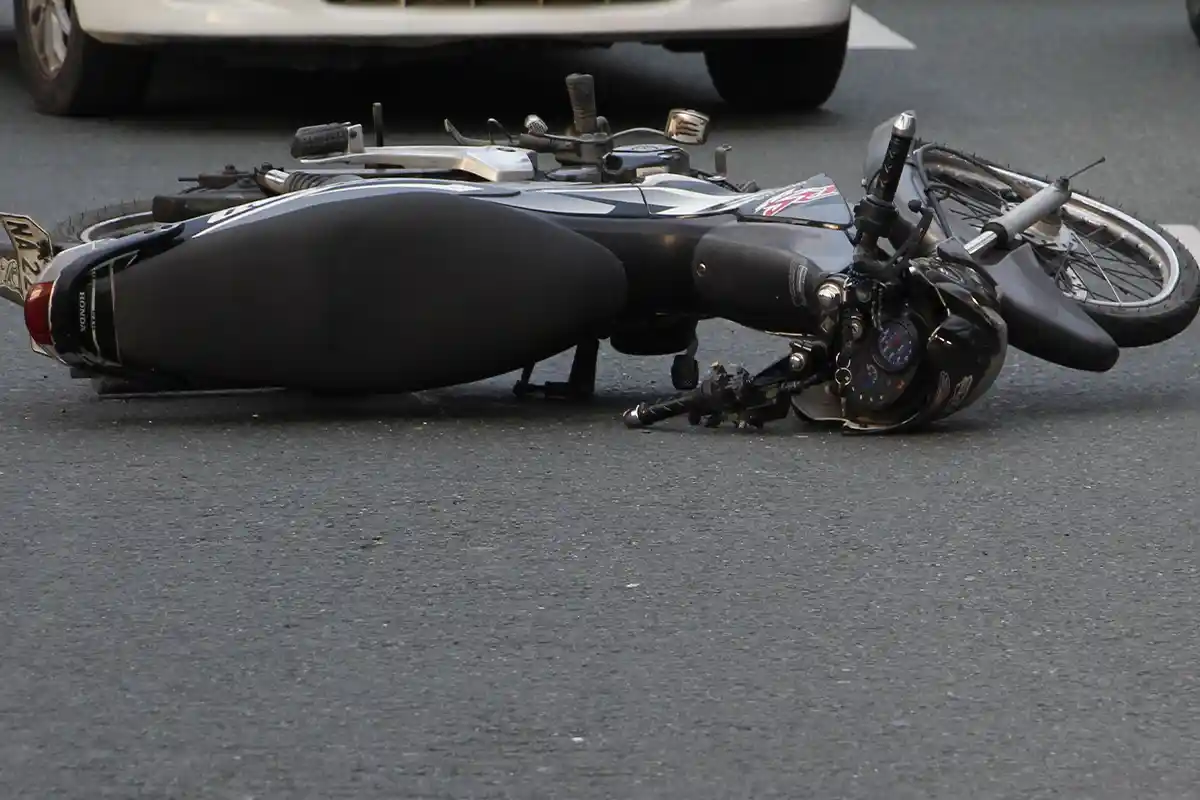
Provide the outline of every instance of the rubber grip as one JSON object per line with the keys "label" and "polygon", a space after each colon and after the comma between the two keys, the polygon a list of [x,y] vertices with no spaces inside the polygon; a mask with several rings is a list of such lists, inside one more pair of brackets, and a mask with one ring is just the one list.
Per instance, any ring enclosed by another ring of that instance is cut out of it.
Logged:
{"label": "rubber grip", "polygon": [[292,158],[300,158],[347,152],[350,143],[349,126],[339,123],[304,126],[296,130],[292,142],[290,151]]}
{"label": "rubber grip", "polygon": [[592,75],[586,74],[574,73],[566,77],[566,86],[572,108],[574,125],[578,134],[592,134],[597,132],[597,108],[594,79]]}
{"label": "rubber grip", "polygon": [[913,141],[913,135],[893,132],[891,137],[880,169],[878,198],[888,205],[894,201],[902,177],[906,159],[909,155]]}
{"label": "rubber grip", "polygon": [[654,424],[686,413],[690,410],[691,402],[691,395],[685,395],[681,397],[652,404],[642,403],[624,413],[622,418],[627,427],[634,428],[646,427]]}

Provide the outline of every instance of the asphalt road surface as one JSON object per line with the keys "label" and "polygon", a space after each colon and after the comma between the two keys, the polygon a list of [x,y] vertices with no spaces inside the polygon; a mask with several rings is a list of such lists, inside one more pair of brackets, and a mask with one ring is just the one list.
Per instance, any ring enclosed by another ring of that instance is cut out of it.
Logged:
{"label": "asphalt road surface", "polygon": [[[7,798],[1103,798],[1186,798],[1200,794],[1200,664],[1196,473],[1200,420],[1196,330],[1160,348],[1131,352],[1107,375],[1070,373],[1016,353],[991,396],[936,434],[862,440],[785,424],[750,435],[666,425],[647,434],[622,429],[619,410],[668,388],[668,359],[604,357],[601,400],[584,411],[510,399],[511,377],[441,394],[431,405],[399,398],[328,402],[290,396],[106,402],[29,352],[16,311],[0,317],[0,794]],[[294,125],[369,114],[369,101],[382,98],[398,131],[433,132],[445,112],[463,125],[565,110],[560,76],[580,65],[595,69],[615,124],[654,123],[675,103],[713,108],[738,174],[778,183],[824,170],[853,192],[866,133],[887,115],[915,107],[923,133],[1039,172],[1063,173],[1105,154],[1110,161],[1079,184],[1167,224],[1200,222],[1195,153],[1200,137],[1200,54],[1175,0],[912,0],[863,6],[917,49],[855,51],[828,112],[806,118],[750,118],[721,114],[697,59],[630,47],[600,57],[516,56],[482,73],[436,65],[351,80],[178,67],[192,85],[185,93],[167,79],[148,118],[115,122],[40,119],[28,110],[6,53],[0,73],[0,205],[53,221],[90,206],[160,191],[177,177],[234,162],[282,161]],[[707,327],[701,356],[762,365],[779,353],[779,342],[716,323]],[[423,80],[456,87],[439,102]]]}

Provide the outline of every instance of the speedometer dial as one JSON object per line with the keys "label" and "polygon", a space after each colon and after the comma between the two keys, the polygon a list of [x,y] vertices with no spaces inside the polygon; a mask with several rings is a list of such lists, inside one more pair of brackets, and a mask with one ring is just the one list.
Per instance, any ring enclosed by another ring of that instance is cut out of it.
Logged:
{"label": "speedometer dial", "polygon": [[876,343],[877,361],[884,370],[895,373],[906,370],[912,363],[916,355],[918,340],[917,332],[911,324],[903,320],[893,320],[885,323],[879,330]]}

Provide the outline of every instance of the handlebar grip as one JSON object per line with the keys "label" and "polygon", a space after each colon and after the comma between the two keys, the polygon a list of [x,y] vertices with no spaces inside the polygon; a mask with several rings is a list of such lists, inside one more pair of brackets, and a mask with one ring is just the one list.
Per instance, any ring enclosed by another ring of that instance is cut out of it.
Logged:
{"label": "handlebar grip", "polygon": [[572,73],[566,77],[566,85],[572,109],[574,123],[577,133],[581,135],[596,133],[598,129],[597,124],[598,113],[595,92],[594,77],[589,74]]}
{"label": "handlebar grip", "polygon": [[296,130],[291,145],[290,152],[293,158],[300,158],[347,152],[350,146],[352,126],[346,123],[329,123],[302,127]]}
{"label": "handlebar grip", "polygon": [[899,115],[894,122],[891,137],[880,170],[878,181],[877,198],[887,205],[894,201],[903,172],[905,162],[909,155],[915,135],[916,117],[914,112],[906,111]]}
{"label": "handlebar grip", "polygon": [[994,234],[1002,246],[1044,217],[1054,213],[1069,201],[1072,195],[1068,178],[1059,178],[1001,216],[989,221],[982,229],[983,232]]}
{"label": "handlebar grip", "polygon": [[693,396],[689,394],[656,403],[641,403],[622,414],[622,420],[628,428],[642,428],[687,413],[690,409]]}

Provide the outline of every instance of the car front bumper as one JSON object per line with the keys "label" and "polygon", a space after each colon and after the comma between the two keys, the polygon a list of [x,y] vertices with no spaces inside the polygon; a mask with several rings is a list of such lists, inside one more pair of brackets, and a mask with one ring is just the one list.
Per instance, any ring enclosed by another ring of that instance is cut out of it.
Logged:
{"label": "car front bumper", "polygon": [[338,2],[331,0],[74,0],[81,28],[96,39],[112,43],[136,43],[190,40],[276,41],[300,43],[347,43],[364,41],[377,44],[416,45],[477,39],[530,37],[581,40],[640,41],[736,34],[805,32],[830,28],[848,22],[852,0],[598,0],[561,4],[556,0],[460,0],[456,3],[411,0],[392,2]]}

